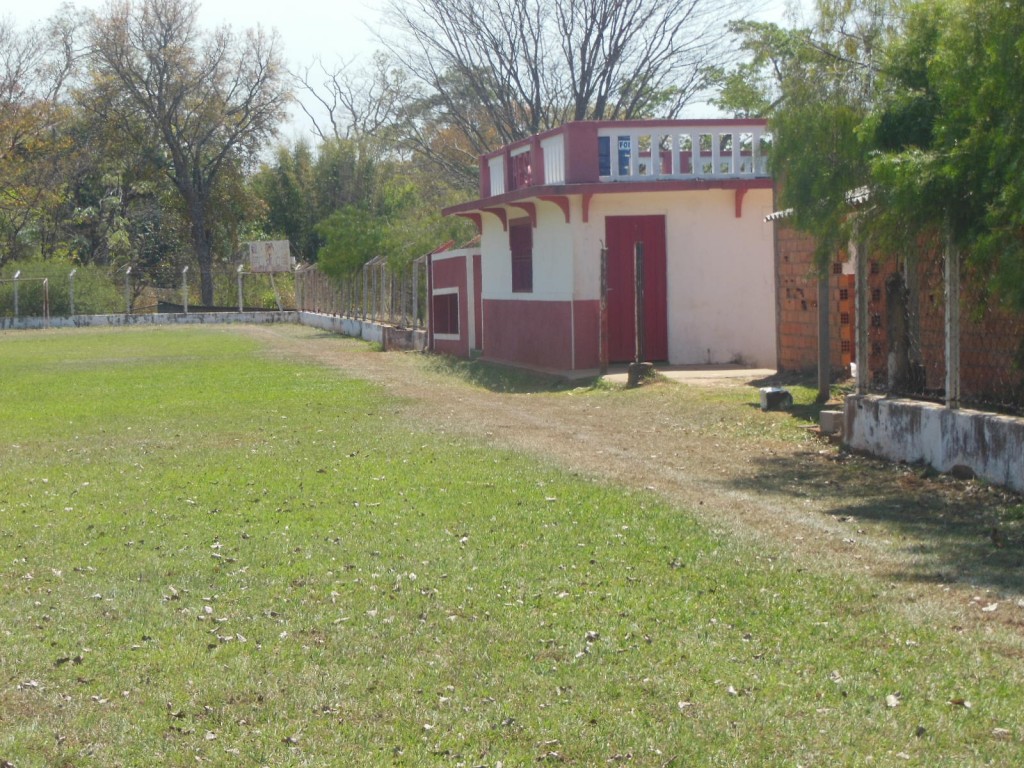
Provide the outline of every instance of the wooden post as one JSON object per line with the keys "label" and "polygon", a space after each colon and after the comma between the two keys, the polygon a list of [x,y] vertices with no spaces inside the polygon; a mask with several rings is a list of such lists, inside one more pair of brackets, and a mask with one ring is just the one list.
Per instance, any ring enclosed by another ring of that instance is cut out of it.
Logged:
{"label": "wooden post", "polygon": [[645,361],[644,291],[644,245],[643,241],[637,241],[634,246],[635,296],[635,363],[639,364]]}
{"label": "wooden post", "polygon": [[634,261],[635,283],[634,295],[635,313],[635,355],[634,362],[628,367],[627,386],[632,387],[638,386],[642,381],[653,378],[654,373],[653,364],[645,362],[646,352],[645,346],[646,340],[644,317],[645,313],[644,282],[644,245],[643,241],[637,241],[634,246]]}
{"label": "wooden post", "polygon": [[608,373],[607,298],[608,286],[607,263],[608,253],[607,248],[603,243],[600,252],[600,286],[599,309],[599,350],[600,372],[602,376]]}
{"label": "wooden post", "polygon": [[945,249],[945,306],[946,398],[946,406],[951,409],[959,409],[960,405],[960,258],[959,249],[953,241],[952,233],[947,230]]}

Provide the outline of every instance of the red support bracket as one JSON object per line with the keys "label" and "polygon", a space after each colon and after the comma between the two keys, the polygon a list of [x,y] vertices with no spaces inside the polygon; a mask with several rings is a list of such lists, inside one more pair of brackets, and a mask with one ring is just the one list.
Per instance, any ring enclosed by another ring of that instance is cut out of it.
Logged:
{"label": "red support bracket", "polygon": [[517,203],[509,203],[509,205],[522,210],[527,213],[532,226],[535,230],[537,226],[537,213],[535,204],[530,202],[519,202]]}
{"label": "red support bracket", "polygon": [[565,219],[565,223],[570,223],[570,204],[568,196],[539,196],[540,200],[552,203],[558,206],[562,210]]}
{"label": "red support bracket", "polygon": [[497,217],[502,224],[503,228],[503,231],[508,231],[508,224],[507,213],[504,208],[482,208],[483,212],[489,213]]}
{"label": "red support bracket", "polygon": [[735,189],[735,218],[742,218],[742,208],[743,200],[748,190],[746,187],[739,187]]}
{"label": "red support bracket", "polygon": [[590,205],[593,195],[592,193],[584,193],[582,196],[582,216],[584,224],[589,222],[589,211]]}
{"label": "red support bracket", "polygon": [[459,213],[455,215],[471,220],[475,224],[478,234],[482,232],[482,219],[481,214],[473,212],[471,213]]}

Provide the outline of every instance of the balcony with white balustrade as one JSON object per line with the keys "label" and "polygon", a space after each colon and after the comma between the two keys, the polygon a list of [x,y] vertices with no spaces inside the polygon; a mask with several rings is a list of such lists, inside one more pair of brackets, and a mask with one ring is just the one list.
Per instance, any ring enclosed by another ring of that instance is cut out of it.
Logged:
{"label": "balcony with white balustrade", "polygon": [[764,120],[740,119],[732,120],[669,120],[573,122],[506,146],[480,158],[480,199],[445,209],[446,215],[461,215],[475,220],[479,229],[483,212],[490,213],[507,223],[507,205],[525,211],[534,220],[537,200],[554,204],[561,209],[569,223],[572,197],[582,198],[581,216],[586,223],[592,196],[611,193],[717,189],[735,189],[736,215],[741,215],[744,192],[754,188],[772,188],[772,179],[768,168],[771,140]]}

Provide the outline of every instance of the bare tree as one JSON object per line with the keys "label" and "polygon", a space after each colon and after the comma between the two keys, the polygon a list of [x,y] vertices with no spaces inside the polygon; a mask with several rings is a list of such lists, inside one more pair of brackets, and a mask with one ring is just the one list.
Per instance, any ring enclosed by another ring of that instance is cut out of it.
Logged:
{"label": "bare tree", "polygon": [[341,62],[329,68],[320,57],[294,75],[300,90],[308,95],[313,102],[309,105],[300,101],[300,106],[313,126],[313,131],[321,140],[338,139],[378,142],[395,124],[395,116],[400,114],[411,97],[407,75],[386,53],[380,52],[374,55],[370,67],[355,67],[354,62]]}
{"label": "bare tree", "polygon": [[273,135],[284,118],[289,95],[277,37],[256,27],[238,37],[226,26],[205,34],[197,23],[198,3],[191,0],[124,0],[112,2],[90,22],[94,82],[99,87],[111,85],[112,112],[119,115],[125,132],[152,131],[166,154],[167,173],[181,197],[200,274],[202,302],[213,303],[213,223],[216,215],[217,183],[228,170],[252,161],[265,141]]}
{"label": "bare tree", "polygon": [[390,47],[412,77],[419,79],[435,104],[478,154],[570,120],[674,117],[709,85],[709,73],[730,58],[728,20],[751,6],[739,0],[388,0],[387,17],[400,37]]}

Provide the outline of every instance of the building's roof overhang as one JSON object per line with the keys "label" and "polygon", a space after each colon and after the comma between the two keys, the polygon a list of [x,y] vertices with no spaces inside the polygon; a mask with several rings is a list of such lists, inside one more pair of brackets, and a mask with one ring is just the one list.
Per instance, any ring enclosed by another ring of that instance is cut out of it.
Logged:
{"label": "building's roof overhang", "polygon": [[536,227],[536,203],[541,202],[553,203],[562,210],[566,223],[570,223],[570,198],[581,197],[583,201],[583,221],[588,222],[590,201],[596,195],[629,193],[664,193],[698,191],[718,189],[735,191],[736,201],[736,217],[741,216],[743,196],[751,189],[772,189],[774,180],[765,176],[761,178],[664,180],[654,180],[647,182],[595,182],[579,184],[545,185],[528,187],[448,207],[441,212],[446,216],[462,216],[473,220],[480,228],[483,212],[495,215],[507,229],[507,208],[512,207],[524,211]]}

